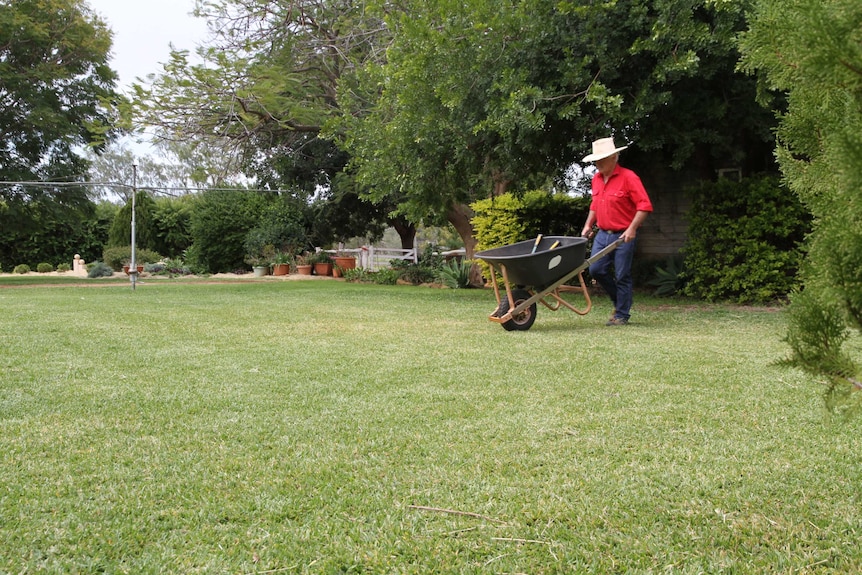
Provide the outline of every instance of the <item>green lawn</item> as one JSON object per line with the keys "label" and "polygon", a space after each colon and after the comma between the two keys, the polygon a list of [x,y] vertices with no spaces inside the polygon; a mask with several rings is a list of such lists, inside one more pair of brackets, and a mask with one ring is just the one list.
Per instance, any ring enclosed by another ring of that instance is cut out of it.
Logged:
{"label": "green lawn", "polygon": [[611,309],[602,299],[588,316],[543,310],[530,332],[507,332],[486,319],[494,307],[493,292],[315,282],[206,283],[155,281],[138,285],[11,287],[0,279],[0,573],[854,573],[862,571],[862,430],[858,421],[835,425],[825,419],[819,386],[771,363],[785,355],[782,312],[637,298],[632,324],[621,329],[603,326]]}

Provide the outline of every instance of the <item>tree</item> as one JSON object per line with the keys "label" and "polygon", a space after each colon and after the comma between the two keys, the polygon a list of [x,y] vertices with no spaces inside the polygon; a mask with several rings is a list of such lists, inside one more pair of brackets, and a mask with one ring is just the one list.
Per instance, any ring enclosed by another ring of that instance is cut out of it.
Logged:
{"label": "tree", "polygon": [[816,218],[808,238],[808,258],[803,272],[804,288],[792,298],[787,339],[792,353],[786,362],[825,382],[827,406],[835,412],[862,409],[860,367],[854,353],[843,347],[851,331],[862,328],[862,49],[862,4],[855,0],[758,0],[750,28],[742,40],[747,68],[761,72],[765,88],[787,93],[788,108],[780,117],[777,154],[786,182]]}
{"label": "tree", "polygon": [[[148,192],[138,191],[135,198],[136,246],[142,249],[155,250],[157,242],[157,230],[154,215],[156,208],[156,202]],[[108,236],[107,247],[130,246],[131,238],[132,203],[130,198],[117,214],[110,228]]]}
{"label": "tree", "polygon": [[[138,86],[136,102],[142,123],[157,127],[157,135],[164,140],[184,140],[198,145],[219,146],[233,155],[234,163],[224,162],[222,166],[254,176],[259,186],[266,189],[304,189],[311,198],[330,200],[327,213],[335,219],[349,219],[356,225],[365,214],[370,233],[375,234],[381,210],[359,200],[347,178],[339,177],[348,158],[332,141],[319,137],[324,124],[340,112],[336,96],[346,74],[370,58],[379,57],[378,36],[387,32],[381,22],[364,8],[364,3],[356,0],[293,0],[277,3],[261,0],[215,0],[198,2],[197,14],[207,19],[213,36],[209,44],[197,50],[202,63],[191,65],[187,53],[174,51],[162,74],[150,78],[150,87]],[[340,209],[353,209],[352,213],[336,214]]]}
{"label": "tree", "polygon": [[189,170],[178,164],[161,162],[148,155],[139,156],[125,144],[107,146],[99,155],[92,151],[87,154],[90,164],[88,174],[93,192],[101,197],[113,199],[122,198],[126,201],[130,199],[133,187],[151,189],[166,192],[172,195],[181,195],[186,187],[192,183],[189,177]]}
{"label": "tree", "polygon": [[82,0],[9,0],[0,2],[0,166],[0,180],[14,182],[31,181],[64,182],[41,185],[0,185],[0,231],[4,265],[15,259],[70,263],[75,252],[84,255],[93,239],[90,230],[96,209],[86,188],[64,183],[84,181],[87,163],[77,150],[85,146],[101,146],[113,136],[121,99],[114,90],[116,76],[107,65],[111,41],[110,32]]}
{"label": "tree", "polygon": [[85,172],[86,164],[74,148],[89,145],[101,146],[111,137],[117,118],[116,111],[121,99],[114,89],[117,75],[107,66],[112,37],[105,25],[82,0],[14,0],[0,3],[0,148],[0,177],[6,180],[41,180],[78,177]]}
{"label": "tree", "polygon": [[[772,119],[764,112],[748,113],[756,93],[753,80],[734,70],[738,56],[733,38],[744,26],[744,1],[715,2],[710,0],[627,0],[589,4],[543,0],[503,3],[488,1],[425,0],[411,4],[409,11],[387,15],[393,37],[384,63],[373,62],[357,76],[361,88],[342,92],[344,146],[351,154],[351,167],[371,198],[378,199],[397,193],[399,209],[413,218],[445,213],[462,236],[469,256],[475,247],[467,202],[509,190],[518,193],[550,178],[558,179],[582,155],[589,141],[616,129],[626,140],[639,139],[641,167],[655,163],[680,167],[696,161],[711,178],[716,160],[769,141]],[[723,118],[737,112],[742,122],[727,123]]]}

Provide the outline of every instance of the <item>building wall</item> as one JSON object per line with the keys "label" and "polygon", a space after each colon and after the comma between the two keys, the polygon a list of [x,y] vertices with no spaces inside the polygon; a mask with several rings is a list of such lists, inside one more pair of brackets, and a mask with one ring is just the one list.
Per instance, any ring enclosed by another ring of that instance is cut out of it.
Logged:
{"label": "building wall", "polygon": [[649,195],[653,205],[653,212],[645,221],[638,233],[638,249],[639,257],[651,260],[665,260],[670,256],[678,254],[685,244],[688,231],[687,214],[691,205],[691,200],[685,189],[698,180],[695,172],[689,173],[674,172],[667,169],[654,169],[652,170],[641,170],[639,174]]}

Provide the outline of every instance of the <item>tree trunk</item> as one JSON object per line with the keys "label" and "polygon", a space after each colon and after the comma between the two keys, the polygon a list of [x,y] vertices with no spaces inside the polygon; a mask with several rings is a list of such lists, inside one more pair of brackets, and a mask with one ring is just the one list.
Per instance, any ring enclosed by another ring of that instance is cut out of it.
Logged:
{"label": "tree trunk", "polygon": [[[473,213],[469,206],[462,204],[455,204],[449,208],[446,214],[447,220],[452,224],[464,243],[467,259],[473,259],[477,242],[471,222]],[[474,287],[482,287],[484,284],[479,266],[474,264],[471,269],[470,278],[470,284]]]}
{"label": "tree trunk", "polygon": [[390,220],[390,224],[399,235],[401,243],[401,249],[408,250],[413,249],[415,245],[416,227],[415,225],[402,218],[395,218]]}

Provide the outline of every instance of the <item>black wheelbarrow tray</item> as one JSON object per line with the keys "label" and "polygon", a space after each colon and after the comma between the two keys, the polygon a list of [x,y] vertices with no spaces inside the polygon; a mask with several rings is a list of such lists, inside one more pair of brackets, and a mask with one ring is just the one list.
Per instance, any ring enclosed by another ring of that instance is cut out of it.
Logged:
{"label": "black wheelbarrow tray", "polygon": [[[505,330],[528,330],[535,321],[538,301],[553,312],[564,306],[580,315],[587,315],[592,306],[588,290],[584,282],[583,273],[590,265],[612,252],[623,240],[617,240],[590,258],[586,258],[587,239],[582,237],[549,236],[534,240],[528,240],[475,253],[477,257],[489,264],[491,271],[491,281],[498,305],[488,320],[501,324]],[[559,294],[565,291],[579,291],[584,295],[585,307],[580,309],[564,300]],[[497,274],[502,276],[505,293],[501,293]],[[564,285],[576,277],[580,287]]]}

